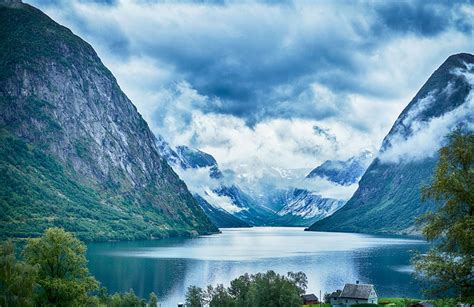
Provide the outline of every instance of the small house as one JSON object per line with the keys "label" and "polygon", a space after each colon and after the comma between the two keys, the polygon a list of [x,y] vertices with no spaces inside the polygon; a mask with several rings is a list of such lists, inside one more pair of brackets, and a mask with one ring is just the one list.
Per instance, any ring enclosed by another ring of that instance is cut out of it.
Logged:
{"label": "small house", "polygon": [[342,293],[342,290],[339,289],[334,292],[326,296],[328,297],[325,298],[325,302],[333,305],[337,305],[339,301],[340,294]]}
{"label": "small house", "polygon": [[343,289],[338,298],[331,299],[331,304],[334,306],[341,306],[348,307],[355,304],[378,304],[378,297],[373,284],[361,284],[360,285],[358,281],[356,284],[346,284]]}
{"label": "small house", "polygon": [[303,296],[302,294],[303,304],[304,305],[318,304],[319,302],[319,301],[316,295],[312,294],[304,294]]}

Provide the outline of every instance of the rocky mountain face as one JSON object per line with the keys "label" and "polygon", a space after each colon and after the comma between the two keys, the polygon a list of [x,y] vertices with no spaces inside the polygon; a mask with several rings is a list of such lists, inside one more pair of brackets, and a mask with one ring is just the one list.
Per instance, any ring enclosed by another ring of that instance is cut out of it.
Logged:
{"label": "rocky mountain face", "polygon": [[[420,188],[430,182],[437,159],[437,150],[442,142],[442,137],[460,125],[471,128],[474,121],[473,77],[474,73],[474,55],[464,53],[451,56],[435,71],[400,115],[384,140],[378,155],[367,170],[359,183],[359,187],[347,204],[331,216],[315,223],[308,230],[323,231],[343,231],[377,233],[415,233],[419,231],[416,222],[416,218],[428,211],[437,209],[437,205],[432,202],[421,203]],[[437,147],[431,145],[439,143]]]}
{"label": "rocky mountain face", "polygon": [[284,205],[277,213],[278,217],[271,222],[276,225],[299,226],[308,226],[319,220],[331,215],[345,204],[347,200],[343,200],[323,197],[316,192],[312,192],[302,189],[293,189],[286,192],[286,200],[284,201]]}
{"label": "rocky mountain face", "polygon": [[[278,225],[307,226],[311,225],[315,222],[331,215],[345,204],[348,199],[341,199],[329,197],[323,197],[320,191],[310,191],[306,189],[292,189],[283,193],[283,205],[277,212],[278,217],[272,221]],[[314,180],[321,180],[326,181],[335,186],[349,186],[357,183],[370,163],[372,155],[368,150],[360,154],[345,161],[333,160],[329,160],[314,169],[307,175],[305,180],[309,181]]]}
{"label": "rocky mountain face", "polygon": [[195,188],[194,195],[198,202],[211,220],[220,228],[233,227],[245,227],[265,225],[267,220],[274,215],[273,211],[259,205],[255,200],[236,185],[228,182],[219,168],[218,164],[213,156],[197,149],[182,145],[178,146],[174,149],[167,143],[162,140],[159,143],[160,149],[169,162],[178,173],[182,173],[185,181],[187,179],[182,172],[191,172],[190,178],[193,182],[198,175],[192,173],[192,171],[207,170],[207,177]]}
{"label": "rocky mountain face", "polygon": [[345,161],[335,160],[330,160],[326,161],[322,164],[311,171],[307,176],[307,178],[324,178],[336,183],[343,185],[350,185],[358,182],[363,174],[367,168],[372,158],[372,154],[368,151],[364,151],[363,153],[358,156],[349,159]]}
{"label": "rocky mountain face", "polygon": [[250,227],[252,226],[239,218],[228,212],[224,209],[220,207],[211,204],[198,194],[194,194],[194,196],[206,214],[213,223],[220,228],[237,227]]}
{"label": "rocky mountain face", "polygon": [[96,240],[121,239],[137,239],[210,233],[217,231],[186,187],[159,153],[158,142],[135,107],[121,90],[114,77],[101,61],[91,46],[35,8],[15,1],[15,4],[0,4],[0,136],[1,140],[0,151],[0,232],[2,236],[37,236],[47,227],[58,226],[77,233],[82,239]]}
{"label": "rocky mountain face", "polygon": [[177,146],[176,150],[177,154],[180,158],[181,163],[181,167],[185,169],[192,168],[202,168],[209,167],[210,177],[216,179],[222,179],[223,175],[220,170],[216,161],[213,156],[202,151],[185,146]]}
{"label": "rocky mountain face", "polygon": [[274,216],[274,212],[256,202],[252,197],[243,191],[238,186],[234,185],[227,186],[225,185],[221,185],[213,191],[221,197],[224,197],[229,199],[233,205],[235,205],[238,209],[233,212],[233,215],[237,217],[241,220],[250,225],[255,226],[262,226],[267,225],[269,220]]}

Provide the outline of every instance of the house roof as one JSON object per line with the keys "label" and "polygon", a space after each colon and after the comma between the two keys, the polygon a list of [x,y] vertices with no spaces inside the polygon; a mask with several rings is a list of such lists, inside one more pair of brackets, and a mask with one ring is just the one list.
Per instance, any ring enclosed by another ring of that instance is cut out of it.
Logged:
{"label": "house roof", "polygon": [[373,285],[365,284],[346,284],[341,294],[340,293],[340,298],[362,299],[367,299],[370,297],[370,293],[375,290]]}
{"label": "house roof", "polygon": [[336,291],[330,294],[329,297],[330,298],[339,298],[342,291],[340,290],[336,290]]}
{"label": "house roof", "polygon": [[303,300],[306,301],[318,301],[318,298],[313,294],[305,294],[303,295],[302,296]]}

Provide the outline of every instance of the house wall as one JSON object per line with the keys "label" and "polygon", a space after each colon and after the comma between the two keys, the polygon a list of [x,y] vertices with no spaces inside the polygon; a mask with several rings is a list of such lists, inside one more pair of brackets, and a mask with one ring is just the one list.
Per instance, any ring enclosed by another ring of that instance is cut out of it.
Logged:
{"label": "house wall", "polygon": [[378,304],[378,297],[375,291],[372,291],[369,297],[368,302],[371,303]]}
{"label": "house wall", "polygon": [[335,307],[348,307],[355,304],[372,303],[377,304],[377,299],[376,297],[374,298],[369,298],[369,300],[360,299],[354,300],[356,299],[337,299],[339,300],[332,299],[331,302],[332,306]]}

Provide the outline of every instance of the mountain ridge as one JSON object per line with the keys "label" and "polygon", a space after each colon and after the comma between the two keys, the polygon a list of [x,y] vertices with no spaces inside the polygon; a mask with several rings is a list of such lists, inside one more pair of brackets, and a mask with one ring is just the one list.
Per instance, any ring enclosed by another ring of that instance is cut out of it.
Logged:
{"label": "mountain ridge", "polygon": [[[467,101],[473,86],[463,75],[455,72],[464,69],[464,73],[474,74],[474,56],[466,53],[460,53],[449,57],[430,77],[402,112],[383,141],[379,153],[362,177],[357,190],[347,204],[332,215],[310,226],[307,230],[318,231],[341,231],[378,233],[418,234],[419,230],[416,223],[416,218],[429,211],[435,210],[439,205],[431,201],[422,204],[420,190],[422,186],[428,184],[433,173],[437,160],[436,149],[429,151],[429,147],[419,158],[411,152],[397,152],[421,131],[429,131],[431,122],[453,113],[464,106],[468,108],[465,114],[461,112],[459,116],[453,116],[446,126],[447,133],[458,125],[473,120],[472,102]],[[417,151],[423,144],[417,138],[412,151]],[[441,128],[435,127],[437,132]]]}
{"label": "mountain ridge", "polygon": [[[47,227],[58,226],[74,232],[86,240],[128,240],[214,233],[218,231],[205,215],[184,184],[158,152],[155,137],[136,108],[121,90],[114,76],[102,63],[99,57],[90,45],[34,7],[14,1],[9,1],[0,6],[0,51],[0,124],[2,143],[0,150],[0,161],[2,189],[0,193],[0,207],[5,214],[0,218],[0,236],[38,236]],[[10,147],[17,148],[21,154],[15,155]]]}

